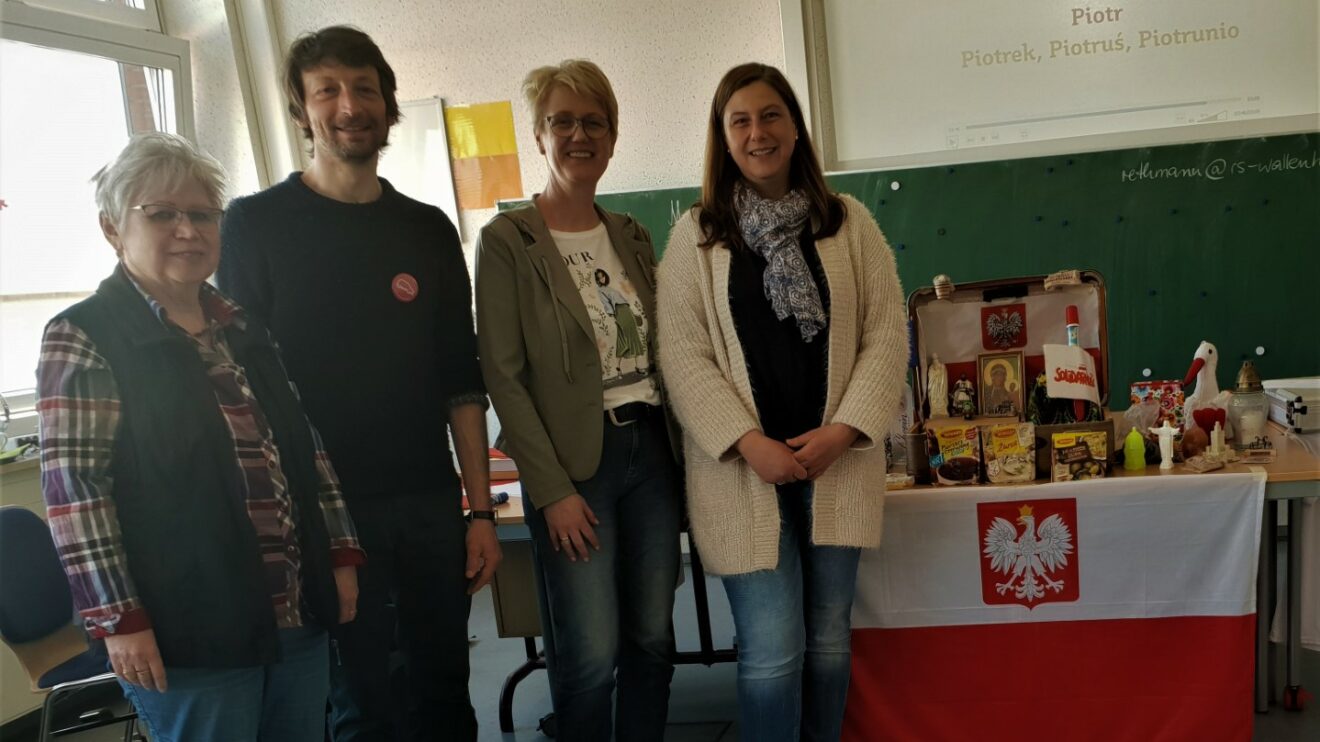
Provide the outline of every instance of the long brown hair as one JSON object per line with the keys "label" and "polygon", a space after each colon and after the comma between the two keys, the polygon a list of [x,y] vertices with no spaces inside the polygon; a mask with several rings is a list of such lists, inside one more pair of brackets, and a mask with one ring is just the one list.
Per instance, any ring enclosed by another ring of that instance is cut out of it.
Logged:
{"label": "long brown hair", "polygon": [[808,197],[810,216],[819,227],[813,236],[817,239],[834,235],[842,225],[847,210],[841,199],[828,189],[819,161],[807,130],[801,107],[791,85],[776,67],[758,63],[746,63],[728,70],[719,83],[711,104],[701,196],[699,203],[698,223],[703,233],[702,247],[710,247],[722,241],[739,250],[744,247],[733,202],[733,187],[742,174],[730,153],[724,130],[723,113],[729,101],[738,90],[756,82],[764,82],[777,92],[788,108],[799,136],[790,163],[789,188],[803,190]]}

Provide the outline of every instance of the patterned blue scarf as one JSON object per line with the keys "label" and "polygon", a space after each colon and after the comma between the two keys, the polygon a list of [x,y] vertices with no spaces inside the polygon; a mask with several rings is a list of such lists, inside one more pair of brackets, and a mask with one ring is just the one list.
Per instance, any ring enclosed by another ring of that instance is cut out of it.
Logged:
{"label": "patterned blue scarf", "polygon": [[802,191],[794,190],[777,200],[767,200],[740,179],[734,184],[733,201],[743,239],[747,247],[768,261],[763,276],[764,291],[778,319],[782,321],[790,315],[794,316],[803,340],[809,342],[828,324],[818,288],[802,252],[798,239],[809,217],[809,201]]}

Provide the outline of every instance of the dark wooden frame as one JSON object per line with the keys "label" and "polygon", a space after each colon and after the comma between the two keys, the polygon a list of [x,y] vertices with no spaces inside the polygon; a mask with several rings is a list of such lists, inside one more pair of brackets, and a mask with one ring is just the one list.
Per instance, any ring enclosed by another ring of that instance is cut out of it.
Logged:
{"label": "dark wooden frame", "polygon": [[[977,401],[979,414],[984,417],[1020,418],[1025,411],[1025,388],[1027,381],[1025,377],[1025,354],[1021,351],[997,351],[999,352],[982,353],[977,355]],[[988,385],[986,379],[986,371],[989,365],[997,360],[1006,360],[1015,368],[1017,379],[1017,389],[1014,393],[1015,397],[1015,408],[1012,414],[993,413],[987,408],[988,396]]]}

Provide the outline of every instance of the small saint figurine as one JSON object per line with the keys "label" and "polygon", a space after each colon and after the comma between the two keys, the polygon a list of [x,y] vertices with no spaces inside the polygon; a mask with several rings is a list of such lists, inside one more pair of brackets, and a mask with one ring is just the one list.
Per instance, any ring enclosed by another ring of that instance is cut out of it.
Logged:
{"label": "small saint figurine", "polygon": [[1179,429],[1171,426],[1169,420],[1165,419],[1162,426],[1157,428],[1149,428],[1150,432],[1158,437],[1161,457],[1160,470],[1174,469],[1173,459],[1174,455],[1174,438]]}
{"label": "small saint figurine", "polygon": [[967,420],[972,420],[976,413],[975,391],[973,386],[966,374],[961,374],[959,380],[955,383],[952,395],[952,406],[955,412],[959,413]]}
{"label": "small saint figurine", "polygon": [[931,419],[949,417],[948,402],[948,385],[946,367],[940,360],[938,354],[932,354],[927,373],[928,384],[927,385]]}

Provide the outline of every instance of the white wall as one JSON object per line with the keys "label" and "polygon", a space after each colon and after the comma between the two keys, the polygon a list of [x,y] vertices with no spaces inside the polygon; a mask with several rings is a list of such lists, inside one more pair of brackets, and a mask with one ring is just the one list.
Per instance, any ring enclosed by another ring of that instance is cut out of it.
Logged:
{"label": "white wall", "polygon": [[[600,64],[613,83],[620,103],[620,138],[612,164],[601,185],[601,191],[633,190],[698,184],[709,101],[720,76],[733,65],[750,60],[783,66],[784,58],[778,3],[774,0],[403,0],[364,2],[360,0],[277,0],[273,3],[281,46],[286,47],[299,33],[338,23],[354,24],[373,36],[398,75],[400,101],[440,95],[451,105],[513,100],[524,187],[529,194],[542,188],[547,172],[532,137],[530,117],[519,100],[519,85],[524,74],[535,66],[583,56]],[[236,185],[234,195],[257,189],[256,178],[222,0],[161,0],[170,32],[192,41],[199,142],[229,168]],[[493,212],[485,211],[464,215],[464,234],[470,238]],[[276,69],[253,74],[279,74]]]}
{"label": "white wall", "polygon": [[229,176],[229,196],[243,195],[260,188],[240,90],[231,37],[222,0],[158,0],[165,34],[190,41],[196,136],[200,146],[223,163]]}

